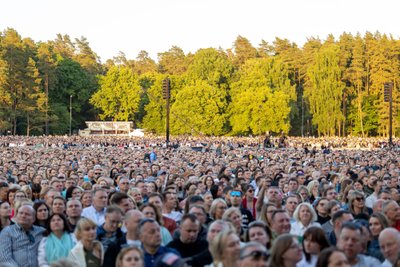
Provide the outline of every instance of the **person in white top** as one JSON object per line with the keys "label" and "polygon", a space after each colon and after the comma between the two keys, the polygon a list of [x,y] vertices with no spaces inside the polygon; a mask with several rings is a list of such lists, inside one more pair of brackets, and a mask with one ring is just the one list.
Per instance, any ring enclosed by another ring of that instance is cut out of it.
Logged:
{"label": "person in white top", "polygon": [[97,226],[101,226],[105,221],[105,212],[107,204],[108,196],[107,192],[103,189],[97,189],[92,193],[93,195],[93,201],[91,206],[83,209],[81,216],[87,218],[88,218],[95,222]]}
{"label": "person in white top", "polygon": [[317,218],[317,215],[311,204],[307,203],[300,203],[297,207],[293,215],[295,222],[291,224],[291,229],[290,233],[294,235],[301,236],[303,236],[304,233],[309,227],[314,226],[321,227],[321,225],[320,224],[316,222]]}

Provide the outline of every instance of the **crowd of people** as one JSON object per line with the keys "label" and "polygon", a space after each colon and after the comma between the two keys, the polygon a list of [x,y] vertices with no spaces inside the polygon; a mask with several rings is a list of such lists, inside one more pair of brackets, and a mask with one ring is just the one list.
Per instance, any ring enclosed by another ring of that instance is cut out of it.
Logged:
{"label": "crowd of people", "polygon": [[389,146],[384,139],[372,138],[244,138],[206,138],[182,137],[165,146],[163,138],[80,137],[76,136],[40,137],[1,136],[0,142],[0,266],[118,266],[188,266],[239,267],[246,266],[297,267],[370,266],[379,267],[400,266],[400,168],[398,139],[394,139],[394,146]]}

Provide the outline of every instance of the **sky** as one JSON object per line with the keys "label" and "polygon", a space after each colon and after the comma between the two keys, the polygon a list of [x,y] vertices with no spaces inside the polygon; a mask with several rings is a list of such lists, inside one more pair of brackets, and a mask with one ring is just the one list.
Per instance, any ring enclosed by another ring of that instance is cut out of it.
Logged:
{"label": "sky", "polygon": [[276,0],[140,0],[70,0],[66,1],[52,0],[4,0],[0,7],[0,32],[13,27],[23,38],[29,37],[36,41],[54,40],[57,34],[67,34],[72,38],[86,37],[92,49],[100,58],[103,63],[122,51],[128,59],[135,59],[141,50],[147,51],[152,59],[157,60],[157,54],[168,51],[172,46],[178,46],[186,53],[195,52],[199,49],[210,47],[228,49],[233,47],[233,43],[239,35],[248,39],[257,48],[263,39],[271,44],[276,37],[288,39],[301,47],[310,37],[318,37],[323,41],[330,33],[337,38],[344,32],[364,35],[366,31],[390,34],[397,40],[400,35],[400,17],[398,13],[400,2],[396,0]]}

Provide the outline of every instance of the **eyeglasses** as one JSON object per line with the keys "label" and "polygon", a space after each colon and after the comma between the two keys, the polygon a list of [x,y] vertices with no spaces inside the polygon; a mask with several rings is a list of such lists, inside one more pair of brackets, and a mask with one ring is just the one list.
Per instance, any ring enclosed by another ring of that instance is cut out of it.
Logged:
{"label": "eyeglasses", "polygon": [[361,197],[357,197],[354,199],[360,202],[364,200],[365,199]]}
{"label": "eyeglasses", "polygon": [[237,191],[233,191],[229,194],[233,197],[236,197],[234,196],[239,197],[241,196],[241,192]]}
{"label": "eyeglasses", "polygon": [[250,189],[246,192],[253,193],[255,191],[252,189]]}
{"label": "eyeglasses", "polygon": [[240,258],[243,259],[249,257],[253,257],[254,259],[259,260],[261,258],[266,261],[266,259],[267,261],[270,255],[268,253],[264,251],[260,251],[256,250],[257,251],[253,251],[246,255],[244,255]]}

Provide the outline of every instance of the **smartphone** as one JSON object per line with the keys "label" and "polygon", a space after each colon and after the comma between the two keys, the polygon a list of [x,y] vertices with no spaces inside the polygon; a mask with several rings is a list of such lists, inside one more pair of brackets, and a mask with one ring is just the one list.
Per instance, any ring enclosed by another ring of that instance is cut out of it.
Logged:
{"label": "smartphone", "polygon": [[90,182],[88,175],[85,175],[83,181],[86,182]]}

